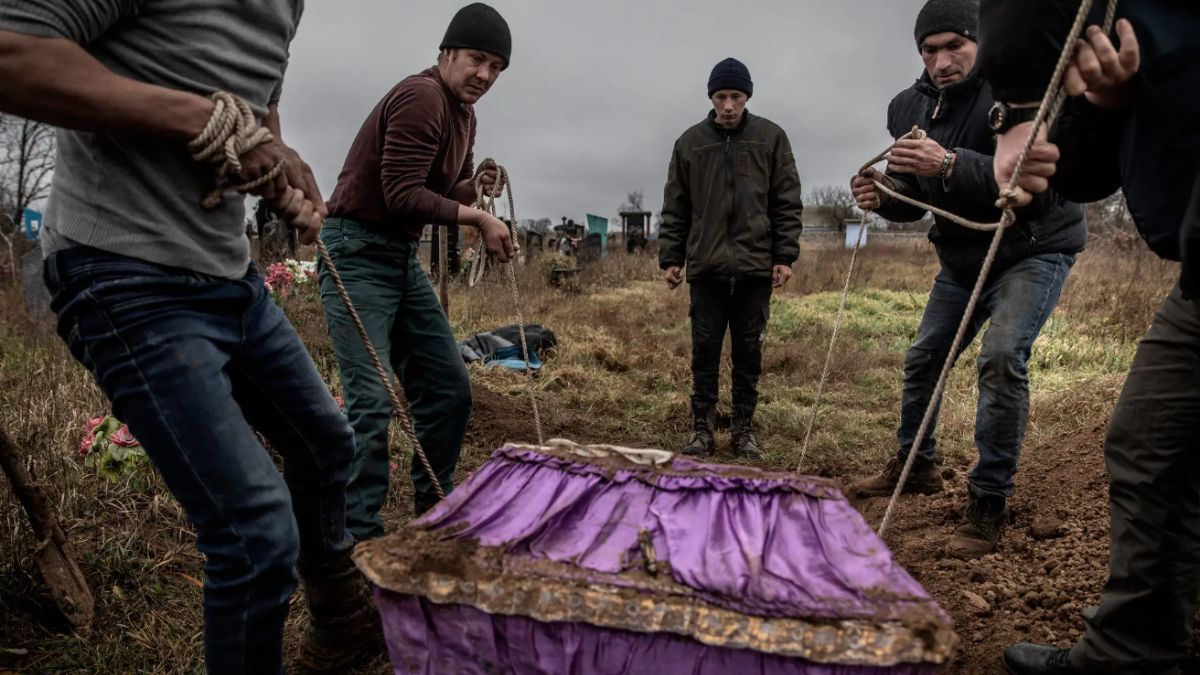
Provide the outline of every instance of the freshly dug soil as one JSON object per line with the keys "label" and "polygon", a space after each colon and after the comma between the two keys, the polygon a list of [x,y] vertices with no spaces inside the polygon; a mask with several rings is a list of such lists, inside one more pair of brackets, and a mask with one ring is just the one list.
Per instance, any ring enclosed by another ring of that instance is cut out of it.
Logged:
{"label": "freshly dug soil", "polygon": [[[947,490],[938,495],[904,497],[885,537],[896,558],[954,618],[961,643],[957,659],[945,672],[967,674],[1005,673],[999,658],[1008,645],[1024,641],[1070,647],[1083,633],[1082,611],[1096,604],[1107,577],[1109,521],[1107,481],[1103,455],[1104,424],[1088,430],[1071,433],[1023,451],[1015,494],[1010,503],[1011,518],[996,553],[975,561],[959,561],[943,555],[945,541],[960,521],[967,500],[966,477],[970,465],[945,467]],[[857,505],[872,525],[879,524],[888,500],[872,499]],[[1199,660],[1184,665],[1183,672],[1200,672]]]}

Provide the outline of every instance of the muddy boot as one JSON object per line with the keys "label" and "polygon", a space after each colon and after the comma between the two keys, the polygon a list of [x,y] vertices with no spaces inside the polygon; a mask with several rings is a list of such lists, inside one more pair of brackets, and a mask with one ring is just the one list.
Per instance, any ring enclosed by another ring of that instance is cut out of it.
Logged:
{"label": "muddy boot", "polygon": [[434,492],[426,493],[418,492],[414,494],[414,518],[419,518],[439,503],[440,499]]}
{"label": "muddy boot", "polygon": [[754,435],[752,422],[754,408],[750,406],[734,406],[731,424],[731,446],[736,454],[749,459],[760,460],[764,458],[764,454],[760,448]]}
{"label": "muddy boot", "polygon": [[1002,497],[989,496],[977,497],[972,494],[966,511],[966,522],[958,527],[947,542],[946,553],[957,558],[977,558],[995,551],[997,543],[1007,517],[1006,500]]}
{"label": "muddy boot", "polygon": [[689,440],[680,452],[685,455],[700,457],[712,454],[715,449],[715,442],[713,433],[715,426],[715,418],[712,405],[697,404],[693,402],[692,406],[693,416],[693,432]]}
{"label": "muddy boot", "polygon": [[301,578],[308,605],[309,620],[300,641],[296,665],[300,673],[331,673],[344,671],[351,665],[369,660],[383,653],[385,647],[379,616],[365,578],[354,565],[348,551],[343,558],[321,571],[307,572],[301,568]]}
{"label": "muddy boot", "polygon": [[[894,492],[904,466],[905,458],[897,455],[888,462],[882,473],[851,485],[849,489],[850,494],[856,498],[865,498],[891,496]],[[914,462],[904,486],[903,494],[936,494],[943,489],[943,479],[936,463],[931,461],[923,461],[919,457]]]}

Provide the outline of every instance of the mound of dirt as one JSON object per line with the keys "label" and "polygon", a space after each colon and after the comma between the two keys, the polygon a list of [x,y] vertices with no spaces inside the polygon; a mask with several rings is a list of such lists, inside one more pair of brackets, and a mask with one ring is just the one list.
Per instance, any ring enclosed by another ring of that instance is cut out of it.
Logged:
{"label": "mound of dirt", "polygon": [[[1026,641],[1069,647],[1083,634],[1082,612],[1096,603],[1107,577],[1109,521],[1107,481],[1103,455],[1104,424],[1088,430],[1070,433],[1023,452],[1015,494],[1010,502],[1011,518],[997,553],[972,561],[959,561],[943,555],[945,540],[960,521],[965,506],[967,465],[946,467],[947,490],[940,495],[904,497],[885,537],[896,558],[953,616],[961,642],[957,659],[945,672],[967,674],[1004,673],[1000,655],[1009,644]],[[873,499],[857,505],[871,524],[881,522],[887,499]],[[1200,661],[1185,665],[1184,672],[1200,672]]]}
{"label": "mound of dirt", "polygon": [[528,396],[521,390],[515,390],[510,394],[495,391],[487,387],[475,385],[472,392],[473,404],[464,444],[485,449],[489,454],[492,449],[501,447],[505,442],[528,443],[536,443],[537,439]]}

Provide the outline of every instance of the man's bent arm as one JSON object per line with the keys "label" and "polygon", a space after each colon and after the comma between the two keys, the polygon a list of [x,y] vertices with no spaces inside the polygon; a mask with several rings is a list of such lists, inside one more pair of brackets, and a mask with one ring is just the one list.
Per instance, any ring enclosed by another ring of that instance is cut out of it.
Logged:
{"label": "man's bent arm", "polygon": [[63,38],[35,37],[11,31],[0,30],[0,107],[0,111],[66,128],[95,133],[119,135],[149,135],[170,138],[184,142],[192,140],[205,128],[215,104],[204,96],[139,82],[113,73],[73,41]]}

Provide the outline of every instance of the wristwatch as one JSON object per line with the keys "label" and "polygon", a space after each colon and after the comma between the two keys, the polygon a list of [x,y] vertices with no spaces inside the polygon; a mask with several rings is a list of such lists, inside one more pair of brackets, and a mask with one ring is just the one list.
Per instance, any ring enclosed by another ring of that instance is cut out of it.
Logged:
{"label": "wristwatch", "polygon": [[1009,104],[996,101],[988,112],[989,127],[997,134],[1003,134],[1015,125],[1026,122],[1030,122],[1035,119],[1040,106],[1040,102],[1016,104]]}

